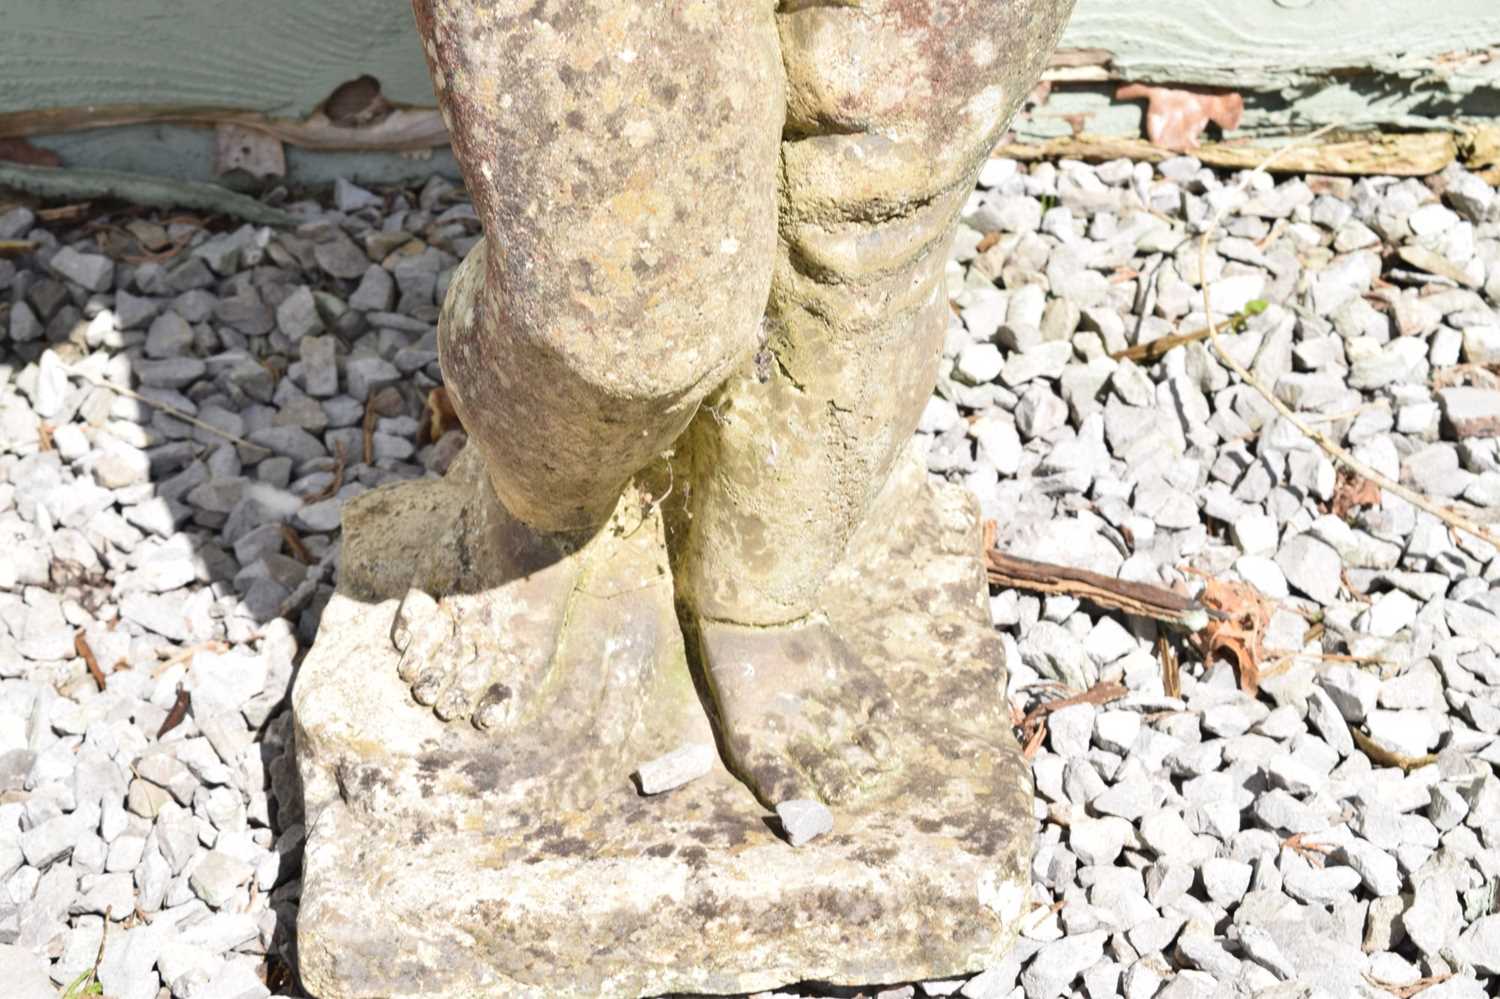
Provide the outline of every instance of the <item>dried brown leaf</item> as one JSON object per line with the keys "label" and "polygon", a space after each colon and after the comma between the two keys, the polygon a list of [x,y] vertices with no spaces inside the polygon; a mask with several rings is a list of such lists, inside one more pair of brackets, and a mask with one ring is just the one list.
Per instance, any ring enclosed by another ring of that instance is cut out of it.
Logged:
{"label": "dried brown leaf", "polygon": [[1241,690],[1254,696],[1258,691],[1261,666],[1265,656],[1263,642],[1273,611],[1273,604],[1250,584],[1207,577],[1200,601],[1216,614],[1205,628],[1195,635],[1205,662],[1210,664],[1221,659],[1227,660],[1235,670]]}
{"label": "dried brown leaf", "polygon": [[1330,504],[1330,512],[1341,519],[1347,518],[1353,510],[1363,507],[1374,507],[1380,505],[1381,493],[1377,484],[1346,468],[1339,468],[1334,492]]}
{"label": "dried brown leaf", "polygon": [[437,442],[449,429],[464,428],[445,386],[437,386],[428,393],[424,405],[424,418],[421,423],[427,442]]}

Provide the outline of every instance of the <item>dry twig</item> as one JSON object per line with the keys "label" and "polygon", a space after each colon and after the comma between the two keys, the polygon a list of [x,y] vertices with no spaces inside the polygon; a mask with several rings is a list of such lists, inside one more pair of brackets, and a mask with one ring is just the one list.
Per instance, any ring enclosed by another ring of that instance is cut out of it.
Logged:
{"label": "dry twig", "polygon": [[166,716],[155,738],[159,740],[176,727],[183,721],[191,702],[191,694],[179,683],[176,694],[176,700]]}
{"label": "dry twig", "polygon": [[318,502],[334,496],[342,486],[347,464],[346,450],[342,440],[335,440],[335,464],[330,482],[322,489],[304,498],[304,505]]}
{"label": "dry twig", "polygon": [[1191,630],[1200,629],[1207,624],[1211,614],[1198,602],[1163,587],[1105,576],[1091,571],[1028,559],[1004,553],[990,547],[985,552],[988,581],[993,584],[1045,593],[1063,594],[1089,600],[1099,606],[1161,621]]}
{"label": "dry twig", "polygon": [[106,677],[100,667],[96,657],[87,640],[83,631],[79,629],[75,634],[75,650],[83,660],[88,671],[100,692],[106,688]]}
{"label": "dry twig", "polygon": [[1165,634],[1158,634],[1156,645],[1157,654],[1162,666],[1163,693],[1168,697],[1177,698],[1181,696],[1180,671],[1180,663]]}
{"label": "dry twig", "polygon": [[227,643],[219,640],[209,640],[188,647],[177,652],[157,665],[152,671],[153,678],[159,677],[174,665],[189,660],[198,653],[205,651],[219,653],[227,651],[229,647]]}
{"label": "dry twig", "polygon": [[314,560],[299,536],[290,525],[283,523],[280,528],[280,532],[294,558],[306,565],[313,565]]}
{"label": "dry twig", "polygon": [[1305,833],[1295,833],[1283,840],[1281,845],[1292,850],[1317,866],[1322,866],[1325,858],[1335,849],[1332,845],[1308,842],[1303,839]]}
{"label": "dry twig", "polygon": [[66,204],[38,210],[35,214],[38,220],[48,223],[77,221],[87,216],[92,209],[92,202],[85,202]]}
{"label": "dry twig", "polygon": [[[1210,329],[1206,327],[1189,333],[1169,335],[1109,354],[1110,358],[1118,360],[1126,359],[1147,364],[1154,363],[1175,347],[1207,339],[1210,335]],[[1251,317],[1265,311],[1266,303],[1258,299],[1248,304],[1244,309],[1230,317],[1228,324],[1232,332],[1240,332]]]}
{"label": "dry twig", "polygon": [[1040,703],[1025,714],[1019,725],[1024,739],[1025,748],[1023,752],[1028,760],[1034,757],[1046,733],[1046,719],[1051,713],[1069,706],[1086,703],[1102,705],[1127,696],[1127,688],[1119,683],[1110,682],[1098,684],[1079,694]]}
{"label": "dry twig", "polygon": [[[1214,323],[1209,281],[1202,282],[1202,294],[1210,340],[1217,355],[1244,383],[1255,389],[1278,414],[1316,444],[1337,464],[1436,517],[1451,528],[1461,530],[1500,549],[1500,539],[1468,518],[1440,505],[1422,494],[1388,478],[1355,457],[1289,407],[1227,351],[1220,338],[1218,326]],[[1222,200],[1204,228],[1199,241],[1200,270],[1207,274],[1210,241],[1234,202],[1227,198]],[[1285,153],[1332,130],[1331,124],[1309,134],[1305,139],[1282,147],[1262,161],[1239,181],[1237,188],[1244,189],[1255,176],[1265,174],[1270,165]]]}
{"label": "dry twig", "polygon": [[400,392],[392,386],[386,386],[370,395],[366,402],[362,424],[363,463],[367,465],[374,464],[373,439],[378,419],[383,416],[395,416],[400,412],[403,402]]}
{"label": "dry twig", "polygon": [[1394,752],[1381,745],[1351,724],[1350,732],[1357,746],[1373,763],[1383,766],[1396,767],[1406,772],[1433,764],[1437,759],[1437,754],[1429,754],[1413,757]]}
{"label": "dry twig", "polygon": [[1455,977],[1453,972],[1445,972],[1418,979],[1408,984],[1398,984],[1379,979],[1366,972],[1362,974],[1368,983],[1376,988],[1389,992],[1400,999],[1408,999],[1419,994],[1429,988]]}

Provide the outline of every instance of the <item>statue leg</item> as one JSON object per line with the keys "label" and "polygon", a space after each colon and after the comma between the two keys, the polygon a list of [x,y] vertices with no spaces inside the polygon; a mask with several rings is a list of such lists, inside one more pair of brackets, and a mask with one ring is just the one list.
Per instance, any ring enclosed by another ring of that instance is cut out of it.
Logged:
{"label": "statue leg", "polygon": [[644,0],[521,3],[510,0],[412,0],[439,103],[485,235],[460,268],[446,297],[439,327],[440,360],[449,392],[471,442],[447,483],[464,494],[454,522],[436,525],[392,634],[414,695],[445,718],[470,717],[487,728],[513,718],[547,677],[581,568],[632,476],[670,450],[704,397],[756,348],[775,246],[776,150],[784,114],[781,68],[770,1],[703,0],[687,8]]}
{"label": "statue leg", "polygon": [[765,805],[811,796],[835,803],[873,781],[885,767],[891,699],[874,666],[857,660],[816,610],[820,587],[884,488],[921,488],[921,475],[893,476],[933,386],[949,313],[943,275],[956,221],[985,157],[1049,57],[1071,5],[1050,0],[862,0],[843,4],[784,4],[777,18],[787,78],[787,119],[783,137],[778,255],[767,313],[768,347],[709,400],[689,432],[692,483],[677,585],[696,616],[700,648],[730,761]]}

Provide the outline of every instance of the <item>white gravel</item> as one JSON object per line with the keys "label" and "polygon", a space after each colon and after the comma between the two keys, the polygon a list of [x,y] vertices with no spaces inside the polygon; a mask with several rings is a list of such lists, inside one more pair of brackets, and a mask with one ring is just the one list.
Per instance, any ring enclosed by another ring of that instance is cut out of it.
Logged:
{"label": "white gravel", "polygon": [[[1377,468],[1487,523],[1500,507],[1500,380],[1483,368],[1500,358],[1500,196],[1456,167],[1430,179],[1257,178],[1248,191],[1183,156],[1159,165],[989,162],[965,212],[947,276],[953,316],[938,390],[920,422],[931,470],[973,489],[1006,550],[1194,591],[1207,575],[1252,583],[1275,602],[1260,696],[1242,694],[1228,664],[1204,665],[1178,635],[1182,696],[1165,697],[1152,625],[1063,597],[997,590],[990,605],[1009,652],[1009,699],[1023,711],[1067,687],[1123,682],[1123,700],[1056,711],[1035,760],[1037,841],[1031,910],[1012,956],[974,978],[886,985],[880,997],[1390,996],[1384,989],[1435,976],[1423,999],[1473,999],[1500,991],[1500,596],[1497,552],[1393,496],[1335,517],[1335,466],[1197,342],[1142,368],[1109,353],[1204,324],[1199,287],[1207,279],[1219,309],[1269,302],[1227,346],[1276,395]],[[133,240],[38,222],[28,209],[0,210],[0,237],[37,240],[36,252],[0,263],[0,541],[0,956],[9,995],[52,999],[93,961],[109,917],[101,982],[118,999],[289,996],[303,826],[284,697],[337,570],[339,506],[372,486],[442,470],[463,438],[420,439],[421,398],[439,380],[433,322],[454,267],[478,236],[472,208],[446,180],[381,196],[342,181],[329,201],[290,204],[307,222],[293,231],[117,218]],[[1196,258],[1196,228],[1227,198],[1234,206],[1205,265]],[[237,443],[99,386],[122,384],[251,444]],[[364,462],[364,403],[378,396],[383,407]],[[80,634],[108,679],[99,691],[78,652]],[[181,692],[192,702],[176,726],[159,735]],[[1388,754],[1431,759],[1403,772]],[[160,260],[145,252],[177,241],[185,248]]]}

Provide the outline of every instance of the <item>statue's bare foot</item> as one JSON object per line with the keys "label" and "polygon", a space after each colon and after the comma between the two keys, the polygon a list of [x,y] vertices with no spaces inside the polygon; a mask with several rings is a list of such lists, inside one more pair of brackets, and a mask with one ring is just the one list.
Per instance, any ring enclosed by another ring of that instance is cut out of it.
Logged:
{"label": "statue's bare foot", "polygon": [[770,627],[745,626],[706,620],[698,621],[699,645],[729,766],[767,808],[798,799],[820,800],[832,806],[848,801],[875,783],[890,764],[890,740],[882,726],[894,709],[888,686],[859,661],[820,615],[800,622]]}
{"label": "statue's bare foot", "polygon": [[432,524],[432,541],[414,569],[414,581],[396,613],[391,638],[401,657],[398,669],[418,702],[431,707],[443,720],[468,719],[482,729],[504,728],[524,712],[551,671],[568,607],[578,582],[583,558],[583,547],[572,539],[536,532],[512,517],[496,499],[476,449],[468,448],[454,464],[442,486],[459,491],[450,522]]}

